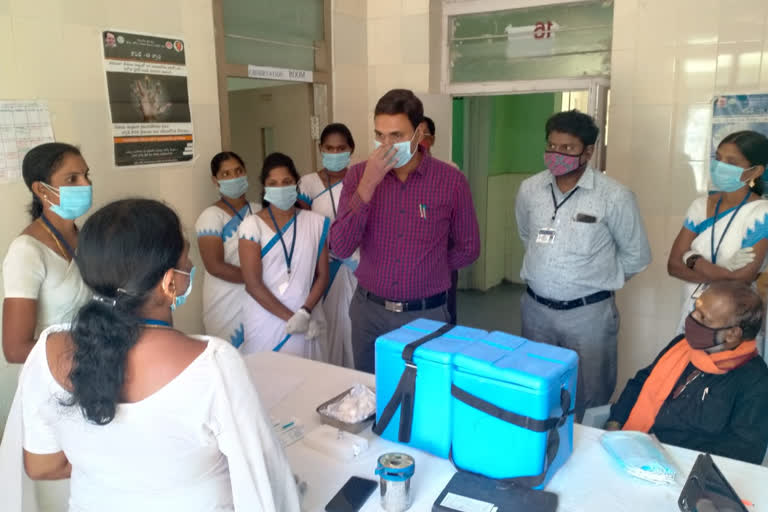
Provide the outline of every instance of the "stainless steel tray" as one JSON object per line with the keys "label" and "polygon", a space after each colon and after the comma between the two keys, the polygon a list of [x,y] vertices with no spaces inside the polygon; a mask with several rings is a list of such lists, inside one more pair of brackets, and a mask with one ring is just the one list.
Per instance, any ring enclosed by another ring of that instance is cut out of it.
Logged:
{"label": "stainless steel tray", "polygon": [[[319,415],[321,419],[321,423],[326,424],[351,433],[357,434],[363,431],[371,424],[375,417],[375,412],[365,419],[357,423],[347,423],[328,416],[322,413],[321,410],[325,409],[328,405],[341,400],[354,389],[350,388],[340,394],[321,404],[316,409],[316,411]],[[375,393],[375,389],[371,390]]]}

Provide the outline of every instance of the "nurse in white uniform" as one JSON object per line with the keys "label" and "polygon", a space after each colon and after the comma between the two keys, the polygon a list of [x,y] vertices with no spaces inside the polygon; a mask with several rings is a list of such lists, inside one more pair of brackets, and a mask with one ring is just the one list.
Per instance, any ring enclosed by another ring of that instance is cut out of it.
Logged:
{"label": "nurse in white uniform", "polygon": [[313,212],[296,208],[298,174],[292,160],[284,154],[274,153],[265,158],[260,180],[265,188],[262,211],[245,219],[238,231],[240,260],[247,291],[249,295],[244,304],[245,341],[241,348],[242,354],[260,351],[275,351],[323,361],[327,358],[324,312],[318,305],[328,284],[328,250],[326,241],[330,225],[329,219]]}
{"label": "nurse in white uniform", "polygon": [[24,158],[22,172],[25,183],[32,193],[31,215],[33,220],[10,245],[3,263],[4,292],[2,342],[5,359],[11,363],[24,363],[42,330],[52,324],[71,321],[76,312],[89,296],[73,258],[77,245],[77,227],[74,220],[88,212],[92,202],[92,190],[88,167],[78,148],[65,143],[47,143],[31,149]]}
{"label": "nurse in white uniform", "polygon": [[[322,132],[319,145],[322,156],[323,168],[314,173],[303,176],[299,183],[299,201],[301,206],[325,216],[331,220],[335,220],[344,180],[355,146],[354,140],[350,131],[344,124],[334,123],[327,126]],[[329,285],[323,297],[322,304],[328,326],[328,363],[350,368],[354,368],[351,334],[351,323],[349,315],[349,308],[357,282],[354,272],[359,261],[359,251],[350,258],[342,261],[330,253],[329,276]]]}
{"label": "nurse in white uniform", "polygon": [[214,337],[190,336],[174,328],[172,311],[183,304],[192,288],[194,274],[178,216],[163,203],[144,199],[115,201],[90,216],[80,234],[77,264],[93,295],[80,310],[73,325],[52,326],[43,333],[24,366],[6,434],[23,441],[14,458],[4,438],[0,459],[3,478],[0,487],[4,510],[18,510],[18,494],[11,484],[20,480],[22,456],[28,477],[41,480],[70,478],[69,510],[83,512],[123,512],[300,511],[293,475],[240,354],[228,342]]}
{"label": "nurse in white uniform", "polygon": [[261,209],[260,203],[247,200],[246,195],[249,186],[245,164],[240,156],[233,152],[220,152],[211,161],[212,182],[220,194],[220,199],[204,210],[197,220],[196,227],[199,249],[205,269],[205,275],[203,287],[203,322],[206,333],[229,341],[237,348],[244,342],[244,330],[242,318],[242,304],[247,296],[240,267],[237,231],[244,219]]}

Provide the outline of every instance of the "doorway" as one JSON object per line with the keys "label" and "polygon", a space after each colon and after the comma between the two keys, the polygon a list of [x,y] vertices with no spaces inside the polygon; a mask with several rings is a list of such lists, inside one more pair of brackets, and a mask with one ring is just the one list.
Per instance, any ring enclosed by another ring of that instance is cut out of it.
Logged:
{"label": "doorway", "polygon": [[213,18],[215,30],[222,149],[235,151],[243,158],[249,171],[251,187],[250,194],[257,198],[261,193],[259,174],[265,156],[273,152],[283,152],[293,159],[299,174],[314,172],[319,161],[317,146],[320,130],[332,116],[331,106],[330,0],[285,0],[278,2],[263,0],[213,0]]}
{"label": "doorway", "polygon": [[[282,83],[257,79],[237,78],[233,77],[228,80],[229,114],[229,124],[231,136],[231,148],[245,160],[249,167],[251,176],[255,178],[265,157],[272,152],[284,153],[292,158],[300,174],[313,172],[317,167],[315,145],[311,127],[313,112],[313,92],[311,83]],[[259,179],[253,179],[254,184]]]}
{"label": "doorway", "polygon": [[[481,239],[481,255],[477,262],[464,272],[458,299],[460,323],[489,330],[498,330],[520,334],[519,298],[525,289],[520,275],[525,249],[518,235],[515,213],[515,200],[522,182],[545,168],[543,158],[546,143],[545,123],[552,114],[573,109],[594,113],[592,91],[587,89],[517,94],[453,97],[453,124],[452,155],[468,176],[479,223]],[[604,114],[594,115],[603,135],[598,141],[597,154],[590,165],[603,170],[605,123],[604,109],[596,109]],[[607,95],[607,89],[596,93]]]}

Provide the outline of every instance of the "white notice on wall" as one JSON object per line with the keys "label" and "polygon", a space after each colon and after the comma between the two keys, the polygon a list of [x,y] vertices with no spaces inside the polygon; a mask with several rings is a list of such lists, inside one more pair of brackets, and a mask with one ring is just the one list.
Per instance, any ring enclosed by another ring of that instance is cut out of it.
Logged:
{"label": "white notice on wall", "polygon": [[313,83],[313,71],[309,70],[305,70],[248,65],[248,72],[249,78],[288,81]]}
{"label": "white notice on wall", "polygon": [[0,100],[0,183],[7,183],[17,181],[22,178],[22,161],[27,152],[32,148],[40,144],[54,141],[53,133],[47,101],[20,101],[16,100],[4,101]]}

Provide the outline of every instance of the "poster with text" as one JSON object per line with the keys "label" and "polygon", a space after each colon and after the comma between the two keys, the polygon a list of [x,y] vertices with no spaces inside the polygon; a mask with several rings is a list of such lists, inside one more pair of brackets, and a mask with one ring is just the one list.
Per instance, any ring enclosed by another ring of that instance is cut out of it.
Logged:
{"label": "poster with text", "polygon": [[111,117],[115,160],[116,166],[129,166],[163,164],[191,160],[193,156],[193,132],[189,102],[184,41],[176,38],[105,30],[102,35],[105,63],[106,79]]}
{"label": "poster with text", "polygon": [[720,142],[729,134],[737,131],[750,130],[758,132],[768,136],[768,94],[751,94],[747,95],[725,95],[715,97],[713,108],[712,142],[711,151],[713,158]]}

